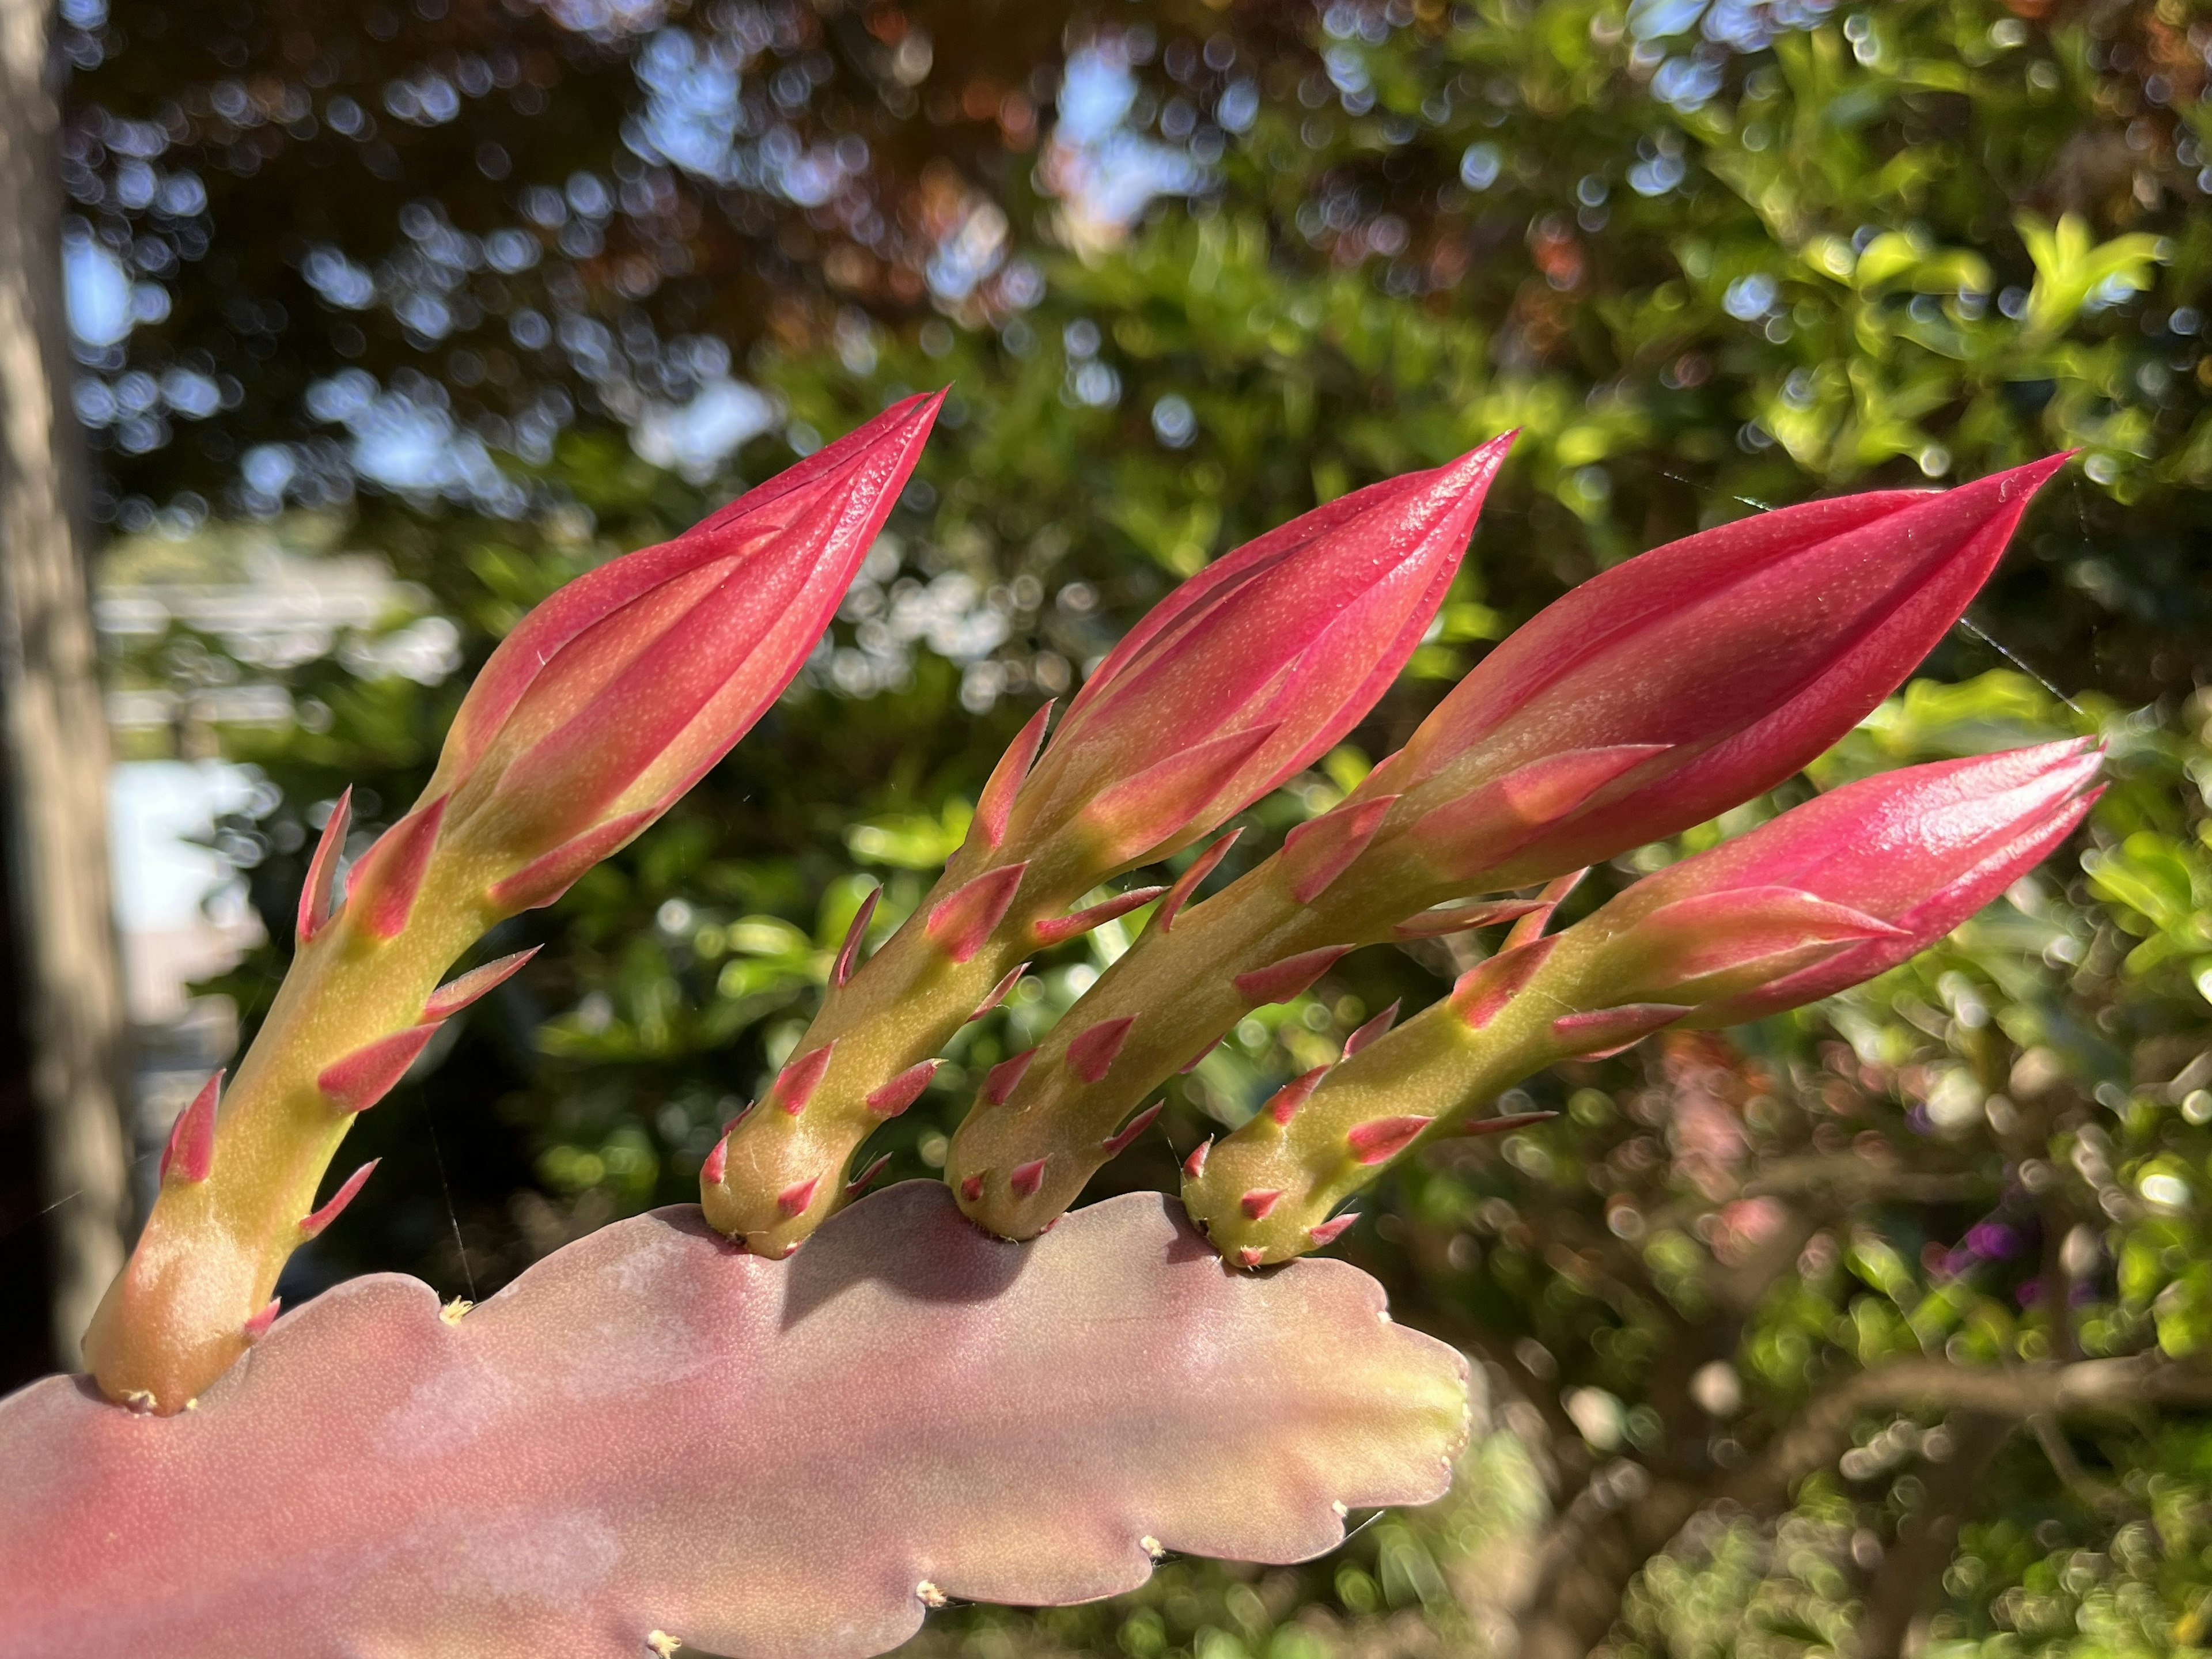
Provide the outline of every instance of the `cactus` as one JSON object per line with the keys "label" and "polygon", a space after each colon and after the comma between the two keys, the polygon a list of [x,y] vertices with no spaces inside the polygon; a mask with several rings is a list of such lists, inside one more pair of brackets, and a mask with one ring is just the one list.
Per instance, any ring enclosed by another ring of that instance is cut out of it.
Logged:
{"label": "cactus", "polygon": [[964,1224],[939,1183],[913,1182],[842,1213],[788,1262],[734,1253],[688,1206],[617,1224],[554,1255],[463,1317],[444,1318],[427,1286],[389,1274],[351,1281],[289,1315],[189,1414],[155,1421],[117,1410],[57,1377],[0,1401],[10,1480],[0,1498],[0,1647],[21,1659],[91,1653],[151,1659],[333,1659],[368,1651],[512,1659],[631,1659],[656,1641],[719,1654],[865,1656],[896,1647],[944,1597],[1067,1603],[1133,1588],[1167,1550],[1290,1562],[1334,1547],[1348,1510],[1438,1497],[1467,1432],[1466,1363],[1443,1345],[1383,1321],[1378,1288],[1342,1264],[1312,1262],[1264,1282],[1229,1277],[1162,1199],[1135,1194],[1086,1210],[1015,1254]]}
{"label": "cactus", "polygon": [[[1076,909],[1083,895],[1123,872],[1182,848],[1315,759],[1363,716],[1403,666],[1449,586],[1488,486],[1511,441],[1507,434],[1445,467],[1385,482],[1334,501],[1229,555],[1182,585],[1121,642],[1076,696],[1048,745],[1044,708],[1022,731],[981,791],[969,836],[922,904],[873,957],[857,963],[858,922],[820,1010],[765,1097],[732,1124],[702,1172],[702,1206],[713,1225],[762,1255],[787,1254],[842,1201],[846,1167],[866,1135],[920,1094],[928,1062],[960,1025],[1002,999],[1028,957],[1164,895],[1155,886]],[[1116,1061],[1097,1033],[1079,1061],[1101,1073]]]}
{"label": "cactus", "polygon": [[[332,811],[300,898],[294,968],[234,1080],[210,1079],[174,1123],[151,1219],[86,1339],[94,1382],[52,1377],[0,1402],[0,1644],[9,1654],[591,1656],[694,1650],[858,1658],[896,1645],[951,1595],[1046,1604],[1126,1589],[1167,1549],[1293,1561],[1338,1542],[1347,1509],[1437,1497],[1467,1431],[1467,1367],[1449,1349],[1389,1323],[1374,1283],[1341,1263],[1293,1261],[1343,1235],[1346,1199],[1429,1139],[1527,1122],[1470,1115],[1507,1083],[1557,1058],[1611,1053],[1661,1028],[1755,1018],[1881,972],[1954,926],[2066,836],[2093,800],[2100,753],[2073,744],[1914,769],[1844,787],[1633,885],[1571,927],[1547,931],[1585,865],[1711,817],[1795,771],[1893,687],[1984,580],[2051,460],[1935,495],[1875,495],[1771,513],[1667,547],[1589,582],[1501,646],[1350,796],[1218,895],[1201,897],[1239,834],[1208,835],[1343,737],[1401,668],[1448,586],[1510,439],[1336,501],[1218,562],[1169,597],[1092,673],[1048,743],[1039,709],[981,791],[969,834],[933,892],[872,957],[868,901],[833,959],[821,1011],[771,1085],[704,1159],[701,1202],[621,1223],[557,1252],[474,1310],[392,1275],[352,1281],[288,1314],[271,1292],[289,1251],[337,1224],[375,1164],[316,1196],[348,1124],[392,1091],[444,1023],[529,963],[523,951],[440,981],[494,921],[556,897],[662,812],[758,718],[811,648],[916,458],[937,404],[911,398],[669,544],[620,558],[560,590],[504,641],[466,696],[424,797],[345,870],[348,800]],[[1301,995],[1356,946],[1510,927],[1445,999],[1398,1026],[1394,1006],[1184,1165],[1183,1203],[1132,1194],[1062,1218],[1086,1179],[1154,1121],[1149,1093],[1253,1006]],[[913,1182],[863,1198],[884,1160],[847,1178],[860,1140],[929,1089],[947,1036],[1006,997],[1030,956],[1150,904],[1152,925],[1041,1045],[990,1070],[940,1184]],[[1188,853],[1170,883],[1093,897],[1102,882]]]}
{"label": "cactus", "polygon": [[[1257,1006],[1297,995],[1354,945],[1502,923],[1534,907],[1528,901],[1437,910],[1449,901],[1549,878],[1691,826],[1784,780],[1836,740],[1893,690],[1953,623],[1993,568],[2029,499],[2064,458],[2052,458],[1940,493],[1882,492],[1763,513],[1645,554],[1577,587],[1504,642],[1338,808],[1294,831],[1279,853],[1213,898],[1163,915],[1079,1000],[1007,1089],[987,1085],[955,1137],[945,1171],[971,1218],[1006,1237],[1032,1237],[1066,1208],[1115,1147],[1115,1131],[1158,1087]],[[1092,1077],[1074,1061],[1076,1047],[1103,1025],[1122,1030],[1111,1076]]]}
{"label": "cactus", "polygon": [[1338,1207],[1424,1138],[1518,1126],[1468,1115],[1520,1079],[1558,1060],[1613,1053],[1668,1025],[1719,1026],[1760,1017],[1826,995],[1893,967],[1964,921],[2058,845],[2089,809],[2102,751],[2067,742],[1988,757],[1916,767],[1836,789],[1738,838],[1641,881],[1580,922],[1552,937],[1527,936],[1468,971],[1446,999],[1322,1074],[1293,1085],[1188,1170],[1182,1194],[1190,1214],[1228,1259],[1247,1267],[1289,1260],[1331,1242],[1342,1230]]}

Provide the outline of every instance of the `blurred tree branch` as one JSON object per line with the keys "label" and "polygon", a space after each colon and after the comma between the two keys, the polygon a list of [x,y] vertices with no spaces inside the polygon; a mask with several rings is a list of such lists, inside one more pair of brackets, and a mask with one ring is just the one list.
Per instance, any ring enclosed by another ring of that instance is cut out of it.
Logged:
{"label": "blurred tree branch", "polygon": [[1743,1189],[1746,1196],[1804,1196],[1826,1199],[1834,1206],[1882,1200],[1917,1204],[1955,1203],[1994,1197],[2003,1185],[1993,1172],[1911,1170],[1885,1167],[1856,1154],[1802,1154],[1768,1159]]}
{"label": "blurred tree branch", "polygon": [[1848,1446],[1852,1424],[1870,1409],[1883,1408],[1971,1411],[2016,1425],[2069,1415],[2119,1414],[2149,1409],[2212,1407],[2212,1367],[2173,1362],[2154,1355],[2006,1367],[1962,1366],[1941,1359],[1911,1358],[1890,1361],[1853,1376],[1814,1398],[1771,1443],[1763,1458],[1735,1483],[1729,1495],[1747,1506],[1766,1507],[1783,1501],[1799,1481],[1829,1463]]}

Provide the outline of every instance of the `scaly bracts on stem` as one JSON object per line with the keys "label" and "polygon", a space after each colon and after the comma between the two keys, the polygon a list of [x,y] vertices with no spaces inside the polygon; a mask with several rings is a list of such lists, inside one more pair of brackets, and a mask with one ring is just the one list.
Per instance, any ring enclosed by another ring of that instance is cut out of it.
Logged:
{"label": "scaly bracts on stem", "polygon": [[[1226,890],[1142,935],[1067,1014],[1019,1085],[1000,1100],[981,1099],[956,1136],[945,1171],[971,1218],[1007,1237],[1032,1237],[1074,1200],[1101,1162],[1114,1127],[1163,1083],[1259,1004],[1291,994],[1335,953],[1357,945],[1506,919],[1502,912],[1438,913],[1442,902],[1550,878],[1684,829],[1783,781],[1838,739],[1899,684],[1950,626],[1992,568],[2028,500],[2064,458],[2053,458],[1941,493],[1882,492],[1766,512],[1644,554],[1575,589],[1498,646],[1338,808],[1296,830],[1279,854]],[[1133,1021],[1111,1079],[1092,1085],[1063,1064],[1065,1048],[1094,1023]]]}
{"label": "scaly bracts on stem", "polygon": [[1247,1267],[1290,1259],[1330,1242],[1335,1209],[1425,1135],[1489,1127],[1468,1115],[1511,1084],[1558,1059],[1608,1054],[1668,1024],[1721,1026],[1798,1006],[1885,971],[1951,931],[2051,851],[2075,828],[2093,801],[2100,750],[2068,742],[1997,756],[1913,768],[1843,787],[1736,839],[1644,879],[1557,937],[1525,939],[1471,969],[1449,997],[1331,1070],[1285,1114],[1266,1111],[1214,1146],[1183,1188],[1190,1212],[1229,1261]]}
{"label": "scaly bracts on stem", "polygon": [[283,1320],[191,1414],[154,1421],[112,1408],[58,1376],[0,1402],[0,1647],[18,1659],[91,1654],[183,1659],[337,1659],[371,1651],[508,1659],[633,1659],[662,1632],[696,1650],[768,1659],[857,1659],[895,1647],[945,1597],[1049,1605],[1133,1589],[1165,1550],[1282,1563],[1317,1555],[1341,1540],[1346,1508],[1425,1502],[1443,1493],[1467,1431],[1466,1363],[1443,1345],[1388,1322],[1378,1286],[1343,1263],[1310,1262],[1262,1281],[1229,1276],[1162,1198],[1132,1194],[1078,1213],[1047,1239],[1011,1249],[969,1228],[937,1183],[909,1182],[856,1205],[787,1264],[735,1253],[686,1206],[617,1224],[556,1253],[457,1322],[444,1321],[428,1286],[389,1274],[349,1281]]}
{"label": "scaly bracts on stem", "polygon": [[1157,890],[1085,903],[1102,882],[1186,846],[1319,757],[1364,715],[1404,665],[1449,585],[1510,437],[1496,440],[1448,466],[1385,482],[1333,501],[1210,565],[1152,611],[1091,675],[1046,745],[1044,710],[1021,732],[984,788],[967,839],[923,903],[875,956],[835,979],[792,1064],[824,1054],[823,1077],[799,1112],[754,1111],[735,1125],[702,1172],[702,1202],[711,1223],[754,1251],[776,1256],[795,1248],[841,1201],[845,1168],[883,1115],[869,1102],[942,1046],[1030,956],[1159,895]]}
{"label": "scaly bracts on stem", "polygon": [[550,902],[592,864],[639,833],[718,760],[789,683],[822,631],[919,456],[939,399],[918,397],[898,405],[672,542],[614,560],[565,586],[526,617],[494,653],[463,702],[422,799],[365,852],[339,884],[350,804],[343,798],[328,819],[300,902],[296,954],[275,1004],[221,1102],[198,1109],[136,1249],[97,1313],[84,1348],[106,1392],[159,1413],[179,1411],[243,1352],[283,1265],[316,1210],[316,1191],[354,1115],[383,1098],[446,1020],[521,964],[511,957],[439,988],[441,975],[489,926],[520,909]]}

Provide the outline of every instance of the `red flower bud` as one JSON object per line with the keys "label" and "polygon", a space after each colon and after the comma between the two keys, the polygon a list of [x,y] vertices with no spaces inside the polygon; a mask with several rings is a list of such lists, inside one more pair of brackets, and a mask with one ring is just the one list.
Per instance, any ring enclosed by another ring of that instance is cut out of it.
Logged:
{"label": "red flower bud", "polygon": [[1637,556],[1576,588],[1498,646],[1439,706],[1401,754],[1377,769],[1356,798],[1399,793],[1415,812],[1403,832],[1432,873],[1446,882],[1499,887],[1531,883],[1684,830],[1779,782],[1838,740],[1899,683],[1952,625],[1990,573],[2034,491],[2066,459],[2057,456],[1941,493],[1881,491],[1761,513]]}
{"label": "red flower bud", "polygon": [[451,793],[447,835],[482,836],[524,861],[544,858],[596,828],[635,814],[634,835],[713,766],[787,686],[823,632],[918,459],[943,394],[910,398],[722,509],[675,540],[618,558],[568,584],[526,616],[492,654],[458,712],[426,799]]}
{"label": "red flower bud", "polygon": [[1914,767],[1839,787],[1745,835],[1638,883],[1584,924],[1605,936],[1605,961],[1623,963],[1623,998],[1700,1004],[1689,1024],[1720,1026],[1753,1019],[1826,996],[1895,966],[1964,922],[2061,842],[2091,807],[2102,750],[2075,741],[2000,754]]}
{"label": "red flower bud", "polygon": [[1013,808],[1012,836],[1032,843],[1079,819],[1115,866],[1164,855],[1194,839],[1281,783],[1339,741],[1376,702],[1410,658],[1455,574],[1486,493],[1513,439],[1509,433],[1445,466],[1384,481],[1328,503],[1214,562],[1157,605],[1114,649],[1081,689]]}

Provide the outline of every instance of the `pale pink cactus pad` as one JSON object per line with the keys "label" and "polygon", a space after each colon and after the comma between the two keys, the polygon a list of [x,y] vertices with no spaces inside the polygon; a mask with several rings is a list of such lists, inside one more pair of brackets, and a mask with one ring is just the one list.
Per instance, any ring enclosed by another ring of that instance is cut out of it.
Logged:
{"label": "pale pink cactus pad", "polygon": [[1080,1211],[1031,1243],[995,1242],[962,1220],[944,1186],[917,1182],[888,1189],[834,1217],[801,1253],[776,1262],[732,1248],[685,1206],[617,1224],[554,1255],[454,1323],[420,1282],[384,1274],[345,1283],[285,1319],[191,1411],[167,1419],[119,1411],[77,1379],[52,1377],[0,1403],[9,1478],[0,1495],[0,1650],[10,1655],[201,1659],[405,1655],[410,1659],[639,1659],[654,1642],[746,1659],[860,1659],[900,1644],[940,1597],[1044,1605],[1092,1599],[1137,1586],[1163,1551],[1286,1563],[1337,1545],[1346,1510],[1435,1499],[1467,1435],[1467,1365],[1454,1350],[1388,1322],[1379,1286],[1347,1265],[1314,1260],[1263,1278],[1235,1275],[1164,1200],[1132,1194]]}

